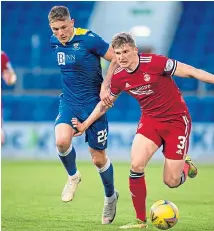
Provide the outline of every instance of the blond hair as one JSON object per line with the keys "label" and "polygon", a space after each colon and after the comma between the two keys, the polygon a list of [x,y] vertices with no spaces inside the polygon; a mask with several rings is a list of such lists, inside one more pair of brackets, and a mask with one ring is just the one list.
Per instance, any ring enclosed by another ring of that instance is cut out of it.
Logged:
{"label": "blond hair", "polygon": [[113,49],[116,48],[121,48],[119,47],[126,45],[124,44],[128,44],[133,47],[136,47],[136,45],[135,41],[133,37],[130,33],[128,33],[122,32],[117,34],[113,37],[112,41],[112,45]]}

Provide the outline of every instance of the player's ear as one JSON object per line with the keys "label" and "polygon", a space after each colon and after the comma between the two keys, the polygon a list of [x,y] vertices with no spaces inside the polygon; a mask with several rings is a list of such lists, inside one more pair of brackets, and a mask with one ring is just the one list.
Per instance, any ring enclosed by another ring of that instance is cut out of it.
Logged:
{"label": "player's ear", "polygon": [[72,28],[74,25],[74,19],[71,19],[70,21]]}
{"label": "player's ear", "polygon": [[138,52],[138,48],[136,46],[134,49],[137,54]]}

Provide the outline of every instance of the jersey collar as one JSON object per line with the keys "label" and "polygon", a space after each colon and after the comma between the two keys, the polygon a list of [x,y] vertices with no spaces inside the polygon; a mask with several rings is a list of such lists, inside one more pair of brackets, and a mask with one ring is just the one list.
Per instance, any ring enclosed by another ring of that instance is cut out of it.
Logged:
{"label": "jersey collar", "polygon": [[139,62],[136,68],[134,69],[136,70],[131,71],[125,68],[126,72],[130,74],[132,74],[136,72],[140,65],[140,56],[138,54],[139,60]]}
{"label": "jersey collar", "polygon": [[74,26],[73,34],[69,40],[68,42],[69,42],[73,39],[76,34],[76,28]]}
{"label": "jersey collar", "polygon": [[73,33],[73,35],[71,37],[68,41],[68,42],[64,43],[61,44],[65,46],[66,44],[66,43],[70,42],[71,40],[72,42],[72,40],[76,34],[76,28],[74,26],[73,30],[74,28]]}

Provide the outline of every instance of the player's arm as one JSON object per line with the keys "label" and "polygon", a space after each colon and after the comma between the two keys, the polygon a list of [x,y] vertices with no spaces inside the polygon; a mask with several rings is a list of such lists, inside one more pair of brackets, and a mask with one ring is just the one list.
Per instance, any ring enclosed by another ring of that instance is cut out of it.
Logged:
{"label": "player's arm", "polygon": [[104,105],[108,106],[112,106],[113,104],[112,100],[111,102],[110,93],[110,85],[112,77],[115,71],[118,66],[117,60],[114,58],[113,58],[108,68],[107,74],[101,86],[100,97],[104,104]]}
{"label": "player's arm", "polygon": [[[79,131],[76,133],[75,132],[75,136],[79,136],[83,134],[89,127],[92,124],[99,118],[104,114],[105,114],[110,107],[111,106],[105,106],[102,101],[100,101],[95,108],[88,118],[82,123],[81,123],[76,119],[78,118],[72,118],[71,123],[72,121],[73,126]],[[112,96],[111,94],[111,101],[114,102],[117,98],[116,96]]]}
{"label": "player's arm", "polygon": [[209,83],[213,83],[214,85],[214,75],[203,70],[195,68],[195,67],[179,62],[177,62],[177,66],[174,74],[177,76],[182,77],[190,77],[195,78],[201,81]]}
{"label": "player's arm", "polygon": [[86,44],[88,47],[88,48],[92,53],[101,57],[108,61],[111,61],[111,63],[108,70],[107,75],[105,79],[102,84],[100,93],[100,97],[106,105],[112,105],[112,103],[110,99],[110,94],[108,88],[113,74],[117,67],[117,62],[115,59],[114,51],[112,47],[99,36],[96,34],[90,31],[89,31],[86,38]]}

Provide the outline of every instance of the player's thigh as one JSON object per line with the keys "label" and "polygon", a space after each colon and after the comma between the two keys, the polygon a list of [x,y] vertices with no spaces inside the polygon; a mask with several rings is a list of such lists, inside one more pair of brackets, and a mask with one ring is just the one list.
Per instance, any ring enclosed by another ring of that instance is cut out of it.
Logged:
{"label": "player's thigh", "polygon": [[158,149],[161,145],[162,141],[155,128],[153,121],[152,121],[148,119],[142,118],[140,122],[139,123],[136,134],[133,141],[131,152],[131,168],[136,171],[145,168],[148,162],[152,156]]}
{"label": "player's thigh", "polygon": [[165,158],[164,169],[163,176],[164,182],[168,182],[172,180],[175,180],[180,179],[181,176],[184,168],[185,160],[174,160]]}
{"label": "player's thigh", "polygon": [[87,129],[86,134],[86,141],[91,149],[98,150],[104,150],[107,148],[108,136],[108,123],[106,115],[104,115],[97,120]]}
{"label": "player's thigh", "polygon": [[69,148],[71,141],[75,132],[74,128],[72,126],[71,119],[76,116],[72,109],[68,106],[62,103],[61,103],[59,107],[59,113],[56,119],[55,124],[55,134],[56,144],[57,146],[61,146]]}
{"label": "player's thigh", "polygon": [[169,123],[164,123],[165,128],[162,128],[162,132],[163,131],[161,135],[164,140],[163,151],[165,158],[175,160],[183,160],[185,157],[188,151],[189,145],[189,140],[191,128],[191,119],[187,116],[182,116],[174,120]]}
{"label": "player's thigh", "polygon": [[134,171],[139,172],[143,171],[149,161],[153,155],[158,149],[159,148],[154,142],[143,135],[141,134],[136,134],[133,141],[131,151],[131,169]]}

